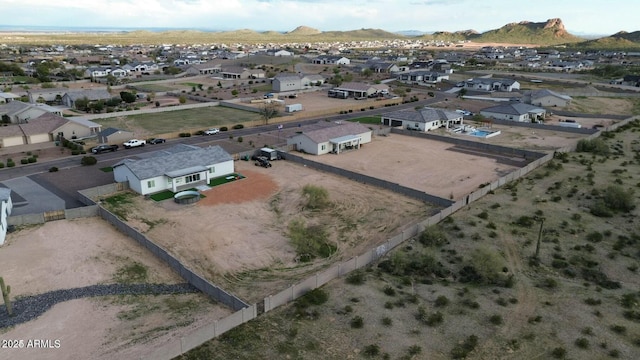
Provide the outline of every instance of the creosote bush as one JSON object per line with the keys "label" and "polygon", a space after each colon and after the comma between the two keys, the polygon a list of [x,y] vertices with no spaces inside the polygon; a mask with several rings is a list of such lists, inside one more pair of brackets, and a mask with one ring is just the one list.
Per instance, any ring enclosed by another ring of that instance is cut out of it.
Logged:
{"label": "creosote bush", "polygon": [[318,186],[307,184],[302,189],[303,194],[307,199],[306,207],[307,207],[313,210],[317,210],[325,208],[330,204],[328,191],[324,188]]}

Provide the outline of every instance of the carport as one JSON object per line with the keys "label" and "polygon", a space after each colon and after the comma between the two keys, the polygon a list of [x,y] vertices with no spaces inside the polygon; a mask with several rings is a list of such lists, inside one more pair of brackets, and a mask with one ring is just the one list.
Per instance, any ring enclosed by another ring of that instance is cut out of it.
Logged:
{"label": "carport", "polygon": [[172,192],[177,192],[180,188],[184,188],[185,186],[189,186],[193,187],[197,183],[201,183],[208,184],[210,180],[209,175],[209,169],[205,166],[195,166],[187,168],[178,170],[164,173],[164,175],[170,179],[172,187]]}
{"label": "carport", "polygon": [[359,149],[360,145],[362,139],[361,136],[355,135],[346,135],[336,138],[330,139],[329,141],[333,146],[332,152],[338,154],[343,150],[355,149]]}

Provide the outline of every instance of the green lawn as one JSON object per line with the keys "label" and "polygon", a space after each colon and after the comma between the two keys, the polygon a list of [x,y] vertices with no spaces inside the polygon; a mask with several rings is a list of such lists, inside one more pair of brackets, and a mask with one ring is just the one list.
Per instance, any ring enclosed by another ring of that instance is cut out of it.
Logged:
{"label": "green lawn", "polygon": [[111,167],[102,167],[104,168],[100,168],[100,170],[106,173],[113,172],[113,168]]}
{"label": "green lawn", "polygon": [[364,124],[381,124],[381,117],[379,116],[369,116],[365,117],[361,117],[348,120],[354,122],[358,122]]}
{"label": "green lawn", "polygon": [[[235,177],[237,177],[240,179],[245,178],[244,176],[238,173],[234,173],[234,174],[227,175],[212,179],[210,181],[208,185],[212,187],[234,181],[237,179]],[[233,179],[228,179],[226,178],[231,176],[235,176]]]}
{"label": "green lawn", "polygon": [[135,130],[127,127],[127,123],[134,123],[135,126],[143,128],[154,134],[158,134],[188,130],[196,128],[202,128],[226,126],[230,128],[233,125],[245,122],[255,121],[261,119],[261,115],[257,113],[218,106],[213,107],[199,108],[146,114],[132,115],[125,116],[125,121],[120,121],[116,118],[97,119],[93,121],[100,124],[104,127],[102,128],[113,127],[128,130]]}

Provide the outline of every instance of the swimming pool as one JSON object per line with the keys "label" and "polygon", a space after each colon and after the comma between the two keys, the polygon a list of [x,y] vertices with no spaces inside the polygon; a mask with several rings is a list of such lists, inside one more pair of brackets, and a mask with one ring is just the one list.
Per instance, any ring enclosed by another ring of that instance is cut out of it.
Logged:
{"label": "swimming pool", "polygon": [[479,130],[477,129],[473,131],[468,133],[467,134],[472,136],[484,138],[489,138],[500,134],[500,131],[495,131]]}

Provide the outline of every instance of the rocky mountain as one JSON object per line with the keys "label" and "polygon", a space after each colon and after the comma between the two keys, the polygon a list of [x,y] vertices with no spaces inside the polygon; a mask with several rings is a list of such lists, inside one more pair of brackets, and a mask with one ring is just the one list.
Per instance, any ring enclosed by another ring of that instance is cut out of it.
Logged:
{"label": "rocky mountain", "polygon": [[321,31],[314,28],[309,27],[305,26],[298,26],[297,28],[291,31],[286,33],[286,34],[295,35],[314,35],[322,33]]}
{"label": "rocky mountain", "polygon": [[560,18],[554,18],[546,21],[537,23],[535,22],[523,21],[516,23],[510,23],[498,29],[487,31],[481,34],[468,36],[468,40],[480,42],[493,42],[521,44],[555,45],[581,42],[583,39],[569,33],[566,29]]}

